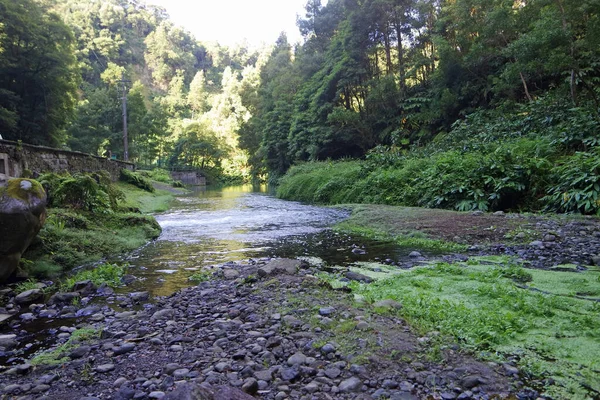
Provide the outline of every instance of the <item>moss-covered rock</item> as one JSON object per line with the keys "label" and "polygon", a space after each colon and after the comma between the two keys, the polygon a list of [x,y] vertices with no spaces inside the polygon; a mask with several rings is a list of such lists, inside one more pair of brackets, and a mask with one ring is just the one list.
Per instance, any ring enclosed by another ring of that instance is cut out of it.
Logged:
{"label": "moss-covered rock", "polygon": [[6,187],[0,189],[0,282],[4,281],[13,274],[19,263],[22,254],[27,248],[38,233],[46,220],[46,194],[41,184],[35,180],[27,179],[10,179]]}

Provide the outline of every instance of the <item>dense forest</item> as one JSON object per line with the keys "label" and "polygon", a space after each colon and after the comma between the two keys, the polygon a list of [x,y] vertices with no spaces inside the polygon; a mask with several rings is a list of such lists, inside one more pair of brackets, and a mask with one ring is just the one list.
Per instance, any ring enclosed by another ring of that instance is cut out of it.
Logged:
{"label": "dense forest", "polygon": [[237,145],[237,132],[242,123],[251,117],[241,98],[258,86],[260,65],[269,52],[246,49],[245,45],[231,48],[214,43],[203,43],[172,23],[164,9],[133,0],[92,1],[88,0],[0,0],[0,129],[4,138],[29,143],[59,147],[100,155],[111,153],[119,158],[123,157],[123,124],[121,104],[125,85],[128,108],[129,159],[141,165],[194,166],[242,177],[246,170],[247,158]]}
{"label": "dense forest", "polygon": [[[311,201],[363,201],[469,209],[502,209],[514,207],[592,212],[600,208],[600,185],[597,144],[600,125],[600,2],[589,0],[354,0],[307,1],[305,14],[297,19],[303,43],[291,45],[283,34],[272,47],[253,51],[242,45],[232,48],[201,42],[171,22],[164,9],[148,6],[138,0],[0,0],[0,125],[4,138],[57,146],[98,154],[123,154],[120,99],[123,81],[128,81],[130,159],[141,164],[212,168],[226,175],[278,179],[293,165],[306,161],[360,158],[359,165],[338,164],[338,173]],[[356,181],[357,177],[370,177],[358,193],[334,200],[327,192],[353,191],[337,181]]]}

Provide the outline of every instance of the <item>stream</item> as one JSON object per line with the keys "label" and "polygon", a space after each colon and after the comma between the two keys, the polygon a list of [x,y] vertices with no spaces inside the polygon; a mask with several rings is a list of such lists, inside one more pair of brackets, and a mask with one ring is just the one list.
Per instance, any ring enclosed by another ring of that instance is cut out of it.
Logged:
{"label": "stream", "polygon": [[[348,212],[340,209],[313,206],[278,199],[269,194],[266,186],[245,185],[215,189],[200,188],[190,194],[178,197],[169,211],[155,216],[163,230],[161,236],[155,241],[127,256],[126,260],[131,267],[129,272],[139,280],[128,287],[128,291],[145,290],[154,295],[165,296],[190,285],[188,278],[197,270],[230,262],[240,262],[267,257],[317,257],[329,265],[347,265],[357,261],[371,261],[375,259],[396,259],[401,256],[400,250],[388,244],[369,241],[333,232],[330,227],[348,216]],[[365,255],[360,251],[352,250],[364,246],[367,250]]]}

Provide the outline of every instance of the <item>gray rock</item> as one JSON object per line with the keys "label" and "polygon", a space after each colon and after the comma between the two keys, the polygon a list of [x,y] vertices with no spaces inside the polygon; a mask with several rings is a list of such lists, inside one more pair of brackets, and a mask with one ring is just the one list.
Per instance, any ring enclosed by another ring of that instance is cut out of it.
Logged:
{"label": "gray rock", "polygon": [[413,251],[409,253],[409,257],[413,258],[417,258],[422,257],[422,254],[420,252],[416,251]]}
{"label": "gray rock", "polygon": [[353,392],[357,392],[361,390],[362,386],[362,381],[356,377],[352,377],[350,378],[345,380],[340,383],[338,387],[339,387],[340,392],[345,393]]}
{"label": "gray rock", "polygon": [[239,271],[234,269],[226,268],[227,269],[223,269],[223,274],[224,278],[228,280],[232,280],[236,279],[240,276],[240,272]]}
{"label": "gray rock", "polygon": [[35,180],[23,179],[9,179],[6,187],[0,187],[0,282],[4,281],[12,275],[18,267],[21,256],[41,229],[46,219],[46,194],[41,184]]}
{"label": "gray rock", "polygon": [[84,296],[92,294],[96,291],[97,287],[92,281],[88,280],[83,280],[85,281],[80,281],[75,283],[71,289],[73,292],[77,292]]}
{"label": "gray rock", "polygon": [[307,358],[304,354],[300,353],[296,353],[294,354],[288,358],[287,363],[290,366],[297,365],[301,365],[305,363]]}
{"label": "gray rock", "polygon": [[5,350],[9,350],[15,347],[18,343],[17,339],[17,335],[13,334],[2,334],[4,335],[0,335],[0,347],[7,349]]}
{"label": "gray rock", "polygon": [[519,371],[517,368],[509,364],[506,363],[502,365],[505,371],[508,375],[518,375]]}
{"label": "gray rock", "polygon": [[286,368],[282,369],[280,374],[282,380],[290,382],[294,382],[301,378],[300,370],[294,367],[292,368]]}
{"label": "gray rock", "polygon": [[331,379],[335,379],[339,377],[341,374],[341,370],[338,368],[334,368],[329,368],[324,371],[324,373],[327,377]]}
{"label": "gray rock", "polygon": [[133,343],[123,343],[123,344],[117,347],[113,348],[113,354],[116,356],[124,354],[129,352],[135,349],[136,345]]}
{"label": "gray rock", "polygon": [[69,358],[74,359],[78,359],[83,357],[87,355],[91,350],[90,346],[81,346],[79,347],[74,349],[70,352],[69,353]]}
{"label": "gray rock", "polygon": [[367,283],[371,283],[372,279],[370,277],[351,271],[349,271],[345,273],[345,277],[350,280],[362,282]]}
{"label": "gray rock", "polygon": [[334,313],[335,312],[335,308],[333,307],[323,307],[319,309],[319,315],[324,316],[328,316]]}
{"label": "gray rock", "polygon": [[450,392],[445,392],[441,393],[441,398],[444,400],[455,400],[457,396],[454,393]]}
{"label": "gray rock", "polygon": [[158,311],[157,311],[151,316],[151,320],[164,319],[172,317],[174,315],[175,311],[174,309],[163,309]]}
{"label": "gray rock", "polygon": [[52,305],[53,304],[70,303],[76,298],[80,298],[80,294],[77,292],[58,292],[51,296],[51,297],[48,302],[48,303]]}
{"label": "gray rock", "polygon": [[161,399],[165,398],[166,394],[164,392],[160,391],[154,391],[150,393],[149,393],[148,397],[152,399]]}
{"label": "gray rock", "polygon": [[321,347],[321,351],[323,354],[327,354],[335,352],[335,347],[333,344],[329,343],[328,343]]}
{"label": "gray rock", "polygon": [[272,380],[272,372],[269,370],[263,370],[259,371],[256,371],[254,372],[254,376],[256,379],[264,381],[269,382]]}
{"label": "gray rock", "polygon": [[110,364],[103,364],[96,367],[95,370],[96,371],[100,373],[106,373],[111,371],[115,369],[115,366],[116,365],[108,363]]}
{"label": "gray rock", "polygon": [[404,393],[396,393],[390,396],[390,400],[419,400],[419,398],[414,395],[410,394],[412,393],[402,392]]}
{"label": "gray rock", "polygon": [[544,248],[544,243],[542,241],[536,240],[537,241],[533,241],[528,245],[531,247],[540,248]]}
{"label": "gray rock", "polygon": [[174,371],[180,369],[181,367],[179,364],[175,363],[168,363],[163,369],[163,373],[167,375],[172,375]]}
{"label": "gray rock", "polygon": [[276,259],[271,261],[267,264],[259,268],[257,272],[260,277],[272,276],[282,274],[286,274],[291,275],[296,274],[298,270],[301,266],[302,262],[298,260],[288,259]]}
{"label": "gray rock", "polygon": [[164,397],[164,400],[256,400],[254,397],[238,389],[227,386],[213,386],[204,383],[200,385],[195,383],[185,383],[177,386],[175,390]]}
{"label": "gray rock", "polygon": [[189,374],[190,370],[186,368],[180,368],[182,369],[178,369],[173,372],[173,377],[178,380],[183,379]]}
{"label": "gray rock", "polygon": [[30,393],[36,394],[41,393],[47,391],[51,388],[50,385],[44,384],[39,384],[41,385],[37,385],[31,389]]}
{"label": "gray rock", "polygon": [[461,385],[462,387],[467,389],[471,389],[479,385],[480,383],[480,377],[476,375],[469,375],[461,380]]}
{"label": "gray rock", "polygon": [[244,382],[242,386],[242,391],[251,395],[253,395],[257,393],[259,389],[259,386],[257,380],[253,378],[249,378],[244,381]]}
{"label": "gray rock", "polygon": [[140,291],[142,292],[133,292],[129,294],[130,298],[135,302],[143,302],[148,300],[150,296],[149,292],[145,291]]}
{"label": "gray rock", "polygon": [[37,300],[43,296],[43,291],[40,289],[31,289],[26,291],[25,291],[17,295],[14,300],[17,304],[26,304],[31,303]]}

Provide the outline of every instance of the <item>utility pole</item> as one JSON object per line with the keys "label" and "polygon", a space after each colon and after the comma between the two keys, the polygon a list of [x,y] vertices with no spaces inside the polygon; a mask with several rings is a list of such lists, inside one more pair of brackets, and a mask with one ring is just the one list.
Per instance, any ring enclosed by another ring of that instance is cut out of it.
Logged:
{"label": "utility pole", "polygon": [[127,119],[127,91],[128,89],[127,84],[132,82],[130,80],[126,80],[123,72],[120,82],[118,81],[122,86],[122,105],[123,127],[123,135],[124,147],[123,160],[128,162],[129,157],[128,146],[128,142]]}

